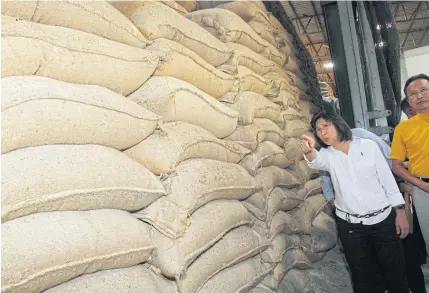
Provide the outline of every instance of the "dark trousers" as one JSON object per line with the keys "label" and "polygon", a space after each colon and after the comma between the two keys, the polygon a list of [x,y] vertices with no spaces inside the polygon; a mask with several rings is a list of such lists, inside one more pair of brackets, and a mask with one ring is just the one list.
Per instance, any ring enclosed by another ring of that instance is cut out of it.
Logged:
{"label": "dark trousers", "polygon": [[406,269],[402,244],[396,233],[395,222],[395,213],[393,210],[388,217],[382,222],[372,225],[354,224],[337,217],[338,234],[342,243],[346,260],[349,266],[351,273],[354,293],[384,293],[384,286],[386,286],[390,293],[409,293],[406,275]]}
{"label": "dark trousers", "polygon": [[424,276],[422,271],[421,266],[423,262],[426,258],[426,250],[424,242],[419,225],[416,213],[413,213],[413,233],[408,235],[403,241],[403,245],[404,251],[407,276],[409,287],[412,293],[422,293],[426,292],[425,285]]}

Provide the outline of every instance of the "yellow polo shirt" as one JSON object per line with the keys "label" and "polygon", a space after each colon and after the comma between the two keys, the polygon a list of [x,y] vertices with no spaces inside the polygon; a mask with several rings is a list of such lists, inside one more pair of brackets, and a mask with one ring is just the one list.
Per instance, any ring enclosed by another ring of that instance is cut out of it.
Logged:
{"label": "yellow polo shirt", "polygon": [[429,113],[420,113],[410,119],[399,123],[395,130],[391,150],[391,158],[394,159],[403,161],[407,156],[409,159],[409,169],[410,173],[416,176],[429,177]]}

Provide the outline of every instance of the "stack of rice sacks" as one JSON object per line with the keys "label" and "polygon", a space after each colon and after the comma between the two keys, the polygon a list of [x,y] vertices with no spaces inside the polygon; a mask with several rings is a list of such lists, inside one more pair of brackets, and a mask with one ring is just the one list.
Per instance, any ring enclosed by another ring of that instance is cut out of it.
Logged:
{"label": "stack of rice sacks", "polygon": [[[2,2],[2,243],[2,292],[262,292],[276,290],[287,271],[286,282],[295,282],[294,269],[308,268],[329,248],[334,230],[328,217],[320,212],[324,204],[320,195],[320,185],[315,173],[305,166],[297,139],[308,130],[308,102],[299,99],[307,97],[299,69],[286,71],[289,58],[284,52],[292,49],[277,48],[258,34],[245,18],[231,8],[190,11],[198,8],[195,2],[118,2],[44,1],[24,2]],[[260,3],[255,6],[266,15]],[[229,21],[221,22],[225,14]]]}

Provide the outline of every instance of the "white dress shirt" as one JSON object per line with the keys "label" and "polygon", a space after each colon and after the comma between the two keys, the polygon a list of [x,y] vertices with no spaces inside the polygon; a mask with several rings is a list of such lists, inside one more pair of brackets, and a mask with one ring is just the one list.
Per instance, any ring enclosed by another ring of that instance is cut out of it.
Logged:
{"label": "white dress shirt", "polygon": [[[315,159],[311,162],[306,159],[310,168],[327,171],[329,171],[335,192],[335,205],[337,208],[336,213],[341,219],[348,220],[345,213],[338,210],[339,209],[348,213],[362,215],[385,208],[387,206],[396,206],[405,203],[389,167],[377,144],[370,140],[353,137],[349,150],[348,155],[332,147],[322,148],[317,154]],[[365,225],[372,225],[380,222],[387,218],[391,211],[390,208],[376,216],[368,218],[357,218],[352,216],[348,217],[351,223],[361,223]]]}

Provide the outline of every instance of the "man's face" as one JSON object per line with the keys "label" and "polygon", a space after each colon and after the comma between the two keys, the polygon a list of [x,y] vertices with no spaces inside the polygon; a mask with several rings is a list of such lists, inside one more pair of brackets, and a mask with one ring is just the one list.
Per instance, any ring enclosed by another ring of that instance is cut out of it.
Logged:
{"label": "man's face", "polygon": [[406,91],[409,103],[412,109],[414,109],[416,113],[423,112],[427,112],[429,109],[429,81],[424,79],[418,79],[409,84]]}

